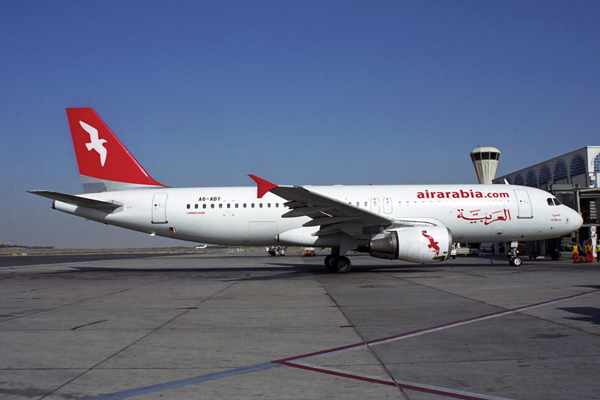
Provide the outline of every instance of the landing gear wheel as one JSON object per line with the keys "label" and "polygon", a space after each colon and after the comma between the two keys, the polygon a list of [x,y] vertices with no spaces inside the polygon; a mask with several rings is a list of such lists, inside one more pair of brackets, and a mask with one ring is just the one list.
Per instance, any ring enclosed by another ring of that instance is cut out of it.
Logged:
{"label": "landing gear wheel", "polygon": [[328,269],[332,271],[336,271],[336,269],[332,264],[332,260],[336,257],[333,255],[327,255],[324,260],[324,264],[327,268]]}
{"label": "landing gear wheel", "polygon": [[509,260],[509,264],[512,266],[516,266],[517,267],[521,266],[522,262],[522,260],[518,257],[514,257]]}
{"label": "landing gear wheel", "polygon": [[350,271],[351,269],[351,264],[350,259],[344,256],[338,256],[340,257],[335,257],[331,262],[332,265],[335,271],[339,273],[346,273]]}

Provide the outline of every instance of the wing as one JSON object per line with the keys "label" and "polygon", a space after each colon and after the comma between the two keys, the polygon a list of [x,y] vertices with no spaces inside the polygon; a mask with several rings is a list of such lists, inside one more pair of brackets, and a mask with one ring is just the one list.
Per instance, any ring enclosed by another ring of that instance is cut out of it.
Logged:
{"label": "wing", "polygon": [[397,218],[390,218],[310,190],[299,186],[287,186],[277,185],[253,175],[249,175],[257,184],[257,197],[262,198],[268,191],[286,200],[285,206],[292,210],[282,215],[283,218],[308,217],[312,219],[302,225],[306,227],[321,227],[314,235],[317,236],[325,236],[344,233],[354,239],[371,239],[373,235],[379,234],[382,230],[390,228],[400,228],[418,226],[438,226],[442,225],[440,221],[429,218],[413,218],[409,219]]}
{"label": "wing", "polygon": [[285,205],[292,210],[282,215],[283,218],[306,217],[312,218],[302,226],[307,227],[320,226],[320,229],[313,235],[318,236],[324,236],[344,233],[356,239],[363,237],[370,238],[372,234],[379,232],[381,227],[385,228],[398,223],[392,219],[307,189],[299,186],[278,186],[255,176],[249,175],[258,185],[258,198],[262,197],[265,193],[270,192],[286,200]]}

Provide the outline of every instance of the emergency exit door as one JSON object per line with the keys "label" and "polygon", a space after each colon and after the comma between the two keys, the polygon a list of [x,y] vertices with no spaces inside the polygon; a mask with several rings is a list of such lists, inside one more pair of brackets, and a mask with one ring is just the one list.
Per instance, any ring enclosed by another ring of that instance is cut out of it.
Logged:
{"label": "emergency exit door", "polygon": [[163,223],[167,223],[166,214],[166,206],[168,194],[166,193],[158,193],[153,196],[152,213],[152,223],[158,224]]}
{"label": "emergency exit door", "polygon": [[518,203],[518,218],[532,218],[532,208],[529,196],[527,191],[522,189],[516,189],[514,190]]}

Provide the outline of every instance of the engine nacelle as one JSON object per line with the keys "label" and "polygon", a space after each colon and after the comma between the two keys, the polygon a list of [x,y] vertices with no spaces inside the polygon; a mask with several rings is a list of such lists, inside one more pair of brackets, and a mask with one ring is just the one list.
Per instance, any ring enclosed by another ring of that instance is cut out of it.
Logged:
{"label": "engine nacelle", "polygon": [[370,253],[373,257],[389,259],[397,259],[419,263],[434,263],[444,261],[450,256],[452,243],[452,234],[448,228],[441,226],[436,226],[432,227],[414,227],[394,229],[383,232],[383,236],[379,235],[374,238],[370,242]]}

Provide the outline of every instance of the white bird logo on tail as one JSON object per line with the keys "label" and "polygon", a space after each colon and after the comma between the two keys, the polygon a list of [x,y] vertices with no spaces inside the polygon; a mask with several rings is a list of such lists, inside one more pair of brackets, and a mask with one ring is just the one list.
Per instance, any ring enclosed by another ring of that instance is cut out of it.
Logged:
{"label": "white bird logo on tail", "polygon": [[104,166],[106,160],[107,154],[107,149],[102,145],[107,142],[105,139],[99,139],[98,134],[98,130],[95,128],[87,124],[82,121],[78,121],[82,127],[90,136],[91,143],[86,143],[87,151],[95,150],[100,156],[101,165]]}

